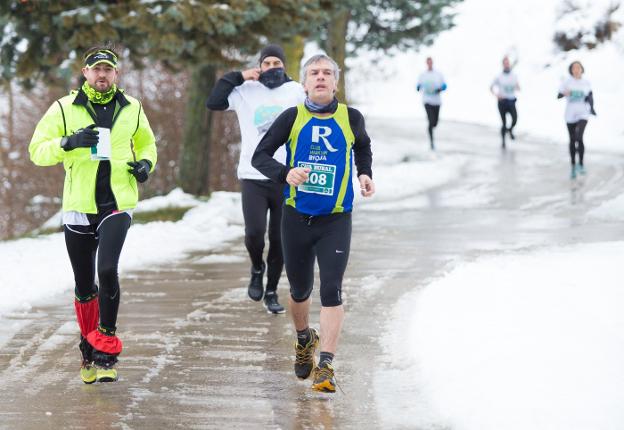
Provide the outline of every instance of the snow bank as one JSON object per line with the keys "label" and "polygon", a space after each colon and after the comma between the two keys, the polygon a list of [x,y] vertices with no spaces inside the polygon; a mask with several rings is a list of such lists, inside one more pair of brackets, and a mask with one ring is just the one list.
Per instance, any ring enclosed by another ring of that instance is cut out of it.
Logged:
{"label": "snow bank", "polygon": [[[156,222],[140,225],[133,225],[129,231],[120,262],[120,272],[136,269],[149,269],[158,264],[171,262],[176,259],[184,258],[189,252],[214,249],[224,242],[240,237],[243,233],[240,205],[240,194],[236,193],[219,192],[213,193],[209,201],[203,202],[175,190],[167,196],[143,201],[140,206],[143,210],[176,206],[194,206],[179,222]],[[0,315],[19,309],[26,310],[36,303],[54,295],[72,289],[74,284],[71,268],[65,248],[64,238],[62,232],[37,238],[0,242],[0,258],[5,269],[0,274],[0,293],[4,298],[0,303]]]}
{"label": "snow bank", "polygon": [[[389,357],[396,357],[389,366],[402,370],[401,379],[420,397],[409,399],[413,406],[379,404],[388,426],[408,425],[420,428],[443,425],[455,430],[522,429],[609,429],[624,428],[624,410],[620,407],[624,399],[624,315],[621,311],[624,301],[620,269],[624,242],[541,250],[536,253],[483,258],[457,267],[447,275],[422,289],[406,295],[396,310],[386,343]],[[403,406],[402,414],[395,413]]]}

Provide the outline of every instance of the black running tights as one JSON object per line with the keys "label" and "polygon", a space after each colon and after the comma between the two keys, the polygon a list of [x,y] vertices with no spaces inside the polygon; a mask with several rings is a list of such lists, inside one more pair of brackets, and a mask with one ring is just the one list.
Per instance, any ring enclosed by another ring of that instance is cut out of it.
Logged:
{"label": "black running tights", "polygon": [[439,117],[440,105],[424,104],[428,120],[428,130],[430,138],[434,137],[433,136],[433,129],[437,126]]}
{"label": "black running tights", "polygon": [[241,180],[242,205],[245,227],[245,245],[249,254],[252,265],[257,269],[262,266],[265,241],[265,235],[267,228],[267,211],[269,215],[268,232],[269,246],[267,258],[267,283],[266,292],[276,291],[283,268],[284,263],[281,244],[281,225],[284,185],[269,181],[255,180]]}
{"label": "black running tights", "polygon": [[301,214],[294,208],[286,205],[282,222],[282,240],[286,263],[286,270],[290,286],[291,297],[296,302],[302,302],[308,299],[313,289],[315,259],[318,263],[320,282],[320,298],[322,307],[334,307],[342,304],[341,293],[343,279],[349,257],[352,226],[351,219],[351,213],[339,213],[315,217],[311,217]]}
{"label": "black running tights", "polygon": [[99,291],[100,325],[109,329],[115,329],[120,299],[120,293],[118,277],[118,264],[120,256],[131,221],[130,216],[124,212],[108,217],[102,222],[95,233],[81,233],[72,230],[70,226],[64,226],[66,245],[73,270],[75,279],[77,297],[87,297],[95,292],[96,256],[97,251],[97,270],[100,286]]}
{"label": "black running tights", "polygon": [[507,130],[507,114],[511,115],[511,124],[509,129],[513,129],[517,122],[517,112],[515,102],[515,100],[507,99],[503,99],[498,101],[498,107],[499,113],[501,117],[502,123],[501,133],[504,134]]}
{"label": "black running tights", "polygon": [[583,163],[584,153],[584,146],[583,137],[585,128],[587,124],[587,120],[581,120],[574,123],[567,123],[567,127],[569,135],[570,141],[569,145],[569,149],[571,160],[571,164],[575,166],[575,154],[578,153],[579,163],[582,167]]}

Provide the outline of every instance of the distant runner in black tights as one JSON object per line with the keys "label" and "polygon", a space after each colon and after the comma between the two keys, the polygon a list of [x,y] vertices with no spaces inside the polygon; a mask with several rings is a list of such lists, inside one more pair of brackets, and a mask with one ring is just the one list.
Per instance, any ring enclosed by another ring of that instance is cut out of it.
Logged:
{"label": "distant runner in black tights", "polygon": [[[503,70],[494,80],[491,85],[490,90],[498,99],[498,108],[502,123],[501,130],[502,148],[506,148],[506,143],[505,139],[507,132],[512,140],[516,138],[512,131],[517,122],[516,97],[515,92],[519,90],[518,80],[516,76],[512,71],[510,61],[508,57],[504,57],[502,62]],[[509,114],[511,118],[511,124],[507,128],[507,115]]]}
{"label": "distant runner in black tights", "polygon": [[437,127],[441,102],[440,92],[447,90],[447,87],[443,75],[438,71],[433,68],[433,60],[429,56],[426,60],[427,70],[418,77],[417,90],[422,93],[422,98],[427,116],[428,122],[428,132],[431,150],[435,149],[433,133],[434,128]]}
{"label": "distant runner in black tights", "polygon": [[[584,159],[585,147],[583,137],[586,126],[590,115],[595,115],[593,94],[589,81],[583,78],[584,68],[579,61],[575,61],[570,64],[568,71],[571,76],[562,83],[558,93],[558,98],[566,98],[567,103],[565,113],[565,119],[569,137],[569,149],[571,165],[571,178],[574,179],[579,175],[585,175]],[[575,158],[578,153],[578,166]]]}

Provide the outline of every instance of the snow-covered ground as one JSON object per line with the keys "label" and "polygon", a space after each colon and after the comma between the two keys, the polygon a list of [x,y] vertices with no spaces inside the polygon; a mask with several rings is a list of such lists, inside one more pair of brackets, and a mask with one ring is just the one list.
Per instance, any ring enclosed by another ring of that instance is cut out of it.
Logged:
{"label": "snow-covered ground", "polygon": [[[471,263],[461,264],[444,277],[404,296],[394,313],[385,342],[394,367],[401,370],[404,387],[393,387],[399,392],[408,387],[418,387],[418,396],[402,397],[402,405],[378,405],[390,428],[451,428],[455,430],[516,430],[533,429],[600,430],[624,428],[624,368],[621,361],[624,356],[624,291],[621,287],[620,263],[624,250],[624,241],[541,250],[537,252],[483,258]],[[398,408],[410,412],[405,414],[387,413]],[[376,383],[385,387],[383,379]]]}
{"label": "snow-covered ground", "polygon": [[[620,106],[624,97],[624,87],[620,84],[624,71],[624,29],[616,33],[614,40],[594,50],[583,50],[558,53],[552,40],[555,32],[576,25],[568,20],[557,22],[557,14],[563,0],[464,0],[456,9],[456,26],[447,32],[442,33],[433,46],[383,59],[379,64],[371,64],[369,56],[363,56],[349,62],[348,88],[350,97],[364,112],[375,116],[398,117],[407,119],[425,117],[420,95],[415,88],[418,75],[425,69],[425,58],[430,55],[434,60],[434,66],[444,74],[449,89],[442,94],[443,102],[440,115],[440,128],[447,119],[500,127],[500,120],[494,96],[488,91],[493,79],[502,70],[501,62],[504,55],[509,55],[517,64],[514,70],[519,79],[520,90],[517,105],[519,118],[517,132],[550,139],[563,145],[567,144],[567,132],[564,120],[565,101],[555,98],[561,81],[568,76],[568,64],[574,60],[580,60],[585,66],[585,76],[592,84],[598,116],[590,118],[585,137],[588,154],[594,149],[624,152],[624,124],[621,120]],[[586,27],[613,2],[609,0],[575,1],[589,7],[580,27]],[[624,22],[624,10],[619,10],[616,16]]]}
{"label": "snow-covered ground", "polygon": [[[620,312],[624,299],[619,270],[624,242],[609,242],[517,252],[458,264],[449,274],[404,295],[387,327],[385,347],[396,358],[396,368],[406,373],[405,383],[419,387],[418,396],[403,399],[411,421],[399,414],[386,416],[388,428],[445,426],[455,429],[624,429],[623,388],[624,384],[624,314]],[[557,3],[553,1],[467,0],[458,7],[457,27],[441,36],[434,46],[419,53],[401,55],[385,63],[385,71],[372,69],[363,59],[352,62],[353,96],[371,118],[421,118],[425,115],[414,87],[427,55],[433,55],[437,67],[445,73],[450,88],[444,96],[441,126],[445,119],[499,125],[496,104],[488,89],[492,79],[499,72],[501,56],[508,53],[518,58],[520,133],[543,136],[565,144],[564,103],[555,99],[560,79],[566,76],[569,60],[580,58],[594,87],[598,117],[589,123],[587,147],[618,151],[624,128],[617,108],[624,98],[624,90],[618,82],[624,71],[624,60],[617,42],[595,51],[555,54],[551,43]],[[244,234],[238,193],[214,193],[209,201],[203,203],[177,191],[168,197],[141,202],[146,210],[167,206],[195,206],[178,222],[158,222],[131,227],[121,260],[121,272],[173,262],[196,250],[218,250],[227,241],[238,239]],[[28,310],[42,300],[72,291],[73,282],[62,233],[31,239],[0,242],[0,260],[6,270],[0,271],[0,315]],[[357,198],[358,210],[394,210],[406,198],[457,179],[466,160],[462,154],[441,153],[433,156],[404,140],[373,133],[377,196],[368,202]],[[592,211],[589,216],[616,222],[624,216],[624,199],[617,198]],[[212,256],[206,260],[221,264],[237,260],[231,256]],[[369,74],[358,78],[357,67]]]}

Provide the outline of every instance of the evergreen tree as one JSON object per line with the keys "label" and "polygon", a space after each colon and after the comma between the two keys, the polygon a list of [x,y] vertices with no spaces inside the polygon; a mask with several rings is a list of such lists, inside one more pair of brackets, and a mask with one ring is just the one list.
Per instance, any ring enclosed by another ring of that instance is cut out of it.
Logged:
{"label": "evergreen tree", "polygon": [[[3,79],[18,79],[27,87],[39,79],[67,87],[70,76],[79,70],[82,53],[91,46],[111,42],[124,48],[125,57],[140,66],[145,58],[161,62],[173,70],[191,69],[194,82],[189,85],[190,91],[205,91],[214,80],[217,66],[244,61],[268,41],[284,42],[299,34],[303,34],[324,15],[317,0],[232,0],[228,1],[166,0],[143,1],[139,0],[63,0],[14,0],[0,3],[0,16],[8,17],[8,24],[4,28],[4,36],[0,41],[0,65]],[[187,105],[184,146],[180,169],[182,188],[197,193],[208,193],[208,149],[210,145],[210,115],[197,100],[206,94],[191,94]]]}
{"label": "evergreen tree", "polygon": [[342,70],[343,77],[339,83],[339,95],[344,102],[346,97],[344,84],[346,73],[345,58],[363,49],[389,52],[393,47],[401,50],[416,49],[420,46],[431,44],[439,33],[452,27],[454,14],[450,8],[462,0],[425,0],[421,1],[403,0],[347,0],[340,2],[324,0],[322,5],[328,16],[324,31],[319,31],[319,39],[326,52],[336,60]]}

